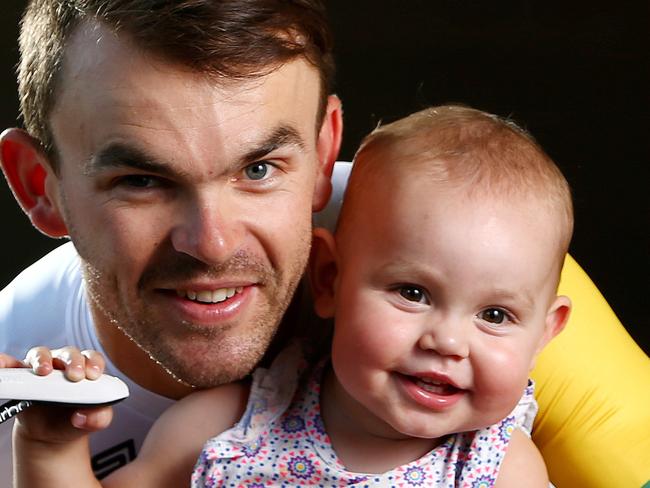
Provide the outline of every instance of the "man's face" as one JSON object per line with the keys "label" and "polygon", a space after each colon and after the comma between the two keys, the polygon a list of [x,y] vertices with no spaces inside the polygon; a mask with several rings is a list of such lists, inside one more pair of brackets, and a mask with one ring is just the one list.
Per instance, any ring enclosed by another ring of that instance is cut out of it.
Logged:
{"label": "man's face", "polygon": [[[56,104],[50,119],[60,159],[60,172],[53,198],[64,216],[68,231],[83,260],[88,291],[99,333],[105,345],[123,331],[154,359],[183,381],[202,387],[230,381],[247,374],[264,353],[301,277],[310,248],[311,214],[315,184],[324,177],[317,150],[317,114],[320,84],[316,71],[302,60],[293,61],[265,76],[241,82],[220,83],[153,58],[101,26],[81,28],[69,46]],[[107,352],[118,365],[119,350]]]}

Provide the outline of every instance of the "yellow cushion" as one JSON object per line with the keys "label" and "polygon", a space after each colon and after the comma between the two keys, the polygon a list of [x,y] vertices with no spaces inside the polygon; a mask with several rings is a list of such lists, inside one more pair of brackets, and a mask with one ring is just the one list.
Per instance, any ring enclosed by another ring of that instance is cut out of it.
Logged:
{"label": "yellow cushion", "polygon": [[640,487],[650,480],[650,360],[628,334],[591,280],[575,261],[568,255],[562,274],[559,293],[571,297],[573,308],[567,327],[541,353],[532,375],[536,383],[536,395],[540,408],[533,430],[533,439],[540,450],[546,462],[551,480],[558,488],[589,487]]}

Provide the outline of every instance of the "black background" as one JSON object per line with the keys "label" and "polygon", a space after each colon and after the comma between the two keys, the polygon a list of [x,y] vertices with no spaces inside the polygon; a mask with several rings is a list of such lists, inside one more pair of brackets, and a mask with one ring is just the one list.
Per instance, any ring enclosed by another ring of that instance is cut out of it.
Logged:
{"label": "black background", "polygon": [[[573,189],[576,209],[576,229],[570,252],[592,278],[635,340],[648,352],[650,348],[650,323],[646,304],[650,273],[649,124],[650,95],[649,33],[650,3],[646,0],[631,2],[576,1],[560,3],[538,1],[498,2],[447,0],[406,0],[400,1],[328,0],[328,6],[335,33],[338,70],[336,91],[344,102],[345,136],[340,159],[350,160],[362,136],[383,120],[387,122],[429,105],[456,101],[512,118],[529,129],[564,172]],[[4,286],[20,270],[59,243],[40,235],[20,212],[7,187],[0,187],[3,252],[0,286]],[[25,0],[2,0],[0,27],[0,127],[19,125],[14,67],[17,61],[17,25]]]}

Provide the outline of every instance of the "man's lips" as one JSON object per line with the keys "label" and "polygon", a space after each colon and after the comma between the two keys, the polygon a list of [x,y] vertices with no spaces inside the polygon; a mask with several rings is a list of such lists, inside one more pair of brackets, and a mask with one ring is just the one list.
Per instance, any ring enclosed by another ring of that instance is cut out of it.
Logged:
{"label": "man's lips", "polygon": [[236,287],[225,287],[213,289],[202,289],[198,290],[194,289],[176,289],[177,296],[194,301],[205,303],[220,303],[232,297],[238,293],[242,293],[244,286],[238,286]]}
{"label": "man's lips", "polygon": [[175,305],[169,310],[178,320],[188,321],[198,325],[213,326],[224,321],[231,321],[240,314],[255,295],[257,286],[253,284],[240,284],[210,288],[206,286],[188,285],[187,288],[163,289],[157,289],[160,293],[172,299],[169,303]]}
{"label": "man's lips", "polygon": [[154,291],[168,295],[174,294],[179,298],[206,304],[223,302],[244,291],[245,288],[261,285],[262,283],[259,279],[238,277],[227,279],[222,278],[217,280],[205,279],[195,279],[178,281],[174,282],[160,283],[154,286]]}

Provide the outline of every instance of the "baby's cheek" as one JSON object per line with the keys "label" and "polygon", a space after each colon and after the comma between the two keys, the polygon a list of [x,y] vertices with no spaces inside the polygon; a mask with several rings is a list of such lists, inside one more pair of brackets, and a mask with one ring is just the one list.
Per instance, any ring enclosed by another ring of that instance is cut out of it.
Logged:
{"label": "baby's cheek", "polygon": [[336,330],[332,346],[332,356],[333,360],[343,362],[351,367],[354,365],[359,368],[373,368],[384,364],[386,360],[385,357],[389,349],[387,340],[385,336],[380,334],[374,333],[366,327],[355,327],[348,324],[349,328]]}
{"label": "baby's cheek", "polygon": [[474,401],[483,410],[494,410],[498,419],[502,418],[514,408],[523,394],[528,382],[528,363],[518,354],[503,354],[498,357],[493,357],[491,361],[480,367],[474,367]]}
{"label": "baby's cheek", "polygon": [[386,313],[372,301],[366,300],[361,295],[357,303],[346,303],[344,307],[340,307],[337,311],[335,325],[334,348],[348,349],[348,353],[361,359],[365,357],[369,359],[380,360],[393,348],[405,341],[400,336],[400,331],[404,329]]}

